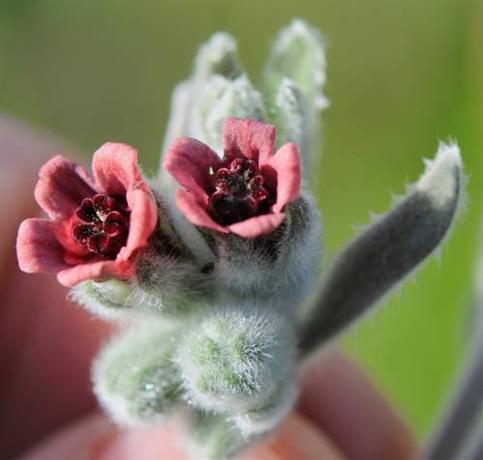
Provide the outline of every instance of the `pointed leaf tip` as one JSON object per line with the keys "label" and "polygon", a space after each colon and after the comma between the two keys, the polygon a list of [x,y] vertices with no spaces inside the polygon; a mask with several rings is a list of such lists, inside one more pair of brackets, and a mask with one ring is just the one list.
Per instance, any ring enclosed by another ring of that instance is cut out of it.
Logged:
{"label": "pointed leaf tip", "polygon": [[415,187],[416,190],[423,193],[431,202],[434,207],[441,208],[450,205],[455,196],[459,199],[458,189],[462,187],[464,177],[462,171],[462,161],[459,148],[455,143],[448,144],[440,143],[439,148],[433,161],[425,161],[426,166],[426,170],[417,183]]}
{"label": "pointed leaf tip", "polygon": [[194,75],[198,78],[206,78],[211,75],[218,74],[226,77],[233,78],[237,76],[241,73],[241,65],[239,60],[237,43],[233,36],[225,32],[217,32],[206,42],[201,46],[195,61],[195,68]]}

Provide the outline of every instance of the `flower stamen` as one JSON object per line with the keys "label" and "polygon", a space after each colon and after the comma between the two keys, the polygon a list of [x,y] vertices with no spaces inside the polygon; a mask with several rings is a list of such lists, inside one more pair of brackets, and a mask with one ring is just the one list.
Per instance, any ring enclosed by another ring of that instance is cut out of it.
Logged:
{"label": "flower stamen", "polygon": [[75,217],[77,221],[72,228],[72,235],[76,243],[90,252],[101,255],[109,259],[115,259],[120,250],[126,243],[129,230],[129,213],[124,206],[111,196],[104,194],[97,194],[92,197],[83,199],[80,205],[75,212]]}
{"label": "flower stamen", "polygon": [[273,200],[273,196],[265,186],[265,178],[260,172],[258,167],[255,161],[247,158],[236,158],[229,163],[228,167],[221,167],[212,174],[214,190],[209,198],[209,211],[213,218],[223,225],[227,225],[244,220],[259,214],[266,213],[270,205]]}

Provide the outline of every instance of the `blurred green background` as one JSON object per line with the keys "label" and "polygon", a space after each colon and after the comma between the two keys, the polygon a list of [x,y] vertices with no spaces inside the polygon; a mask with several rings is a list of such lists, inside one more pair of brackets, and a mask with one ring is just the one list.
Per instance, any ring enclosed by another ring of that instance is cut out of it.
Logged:
{"label": "blurred green background", "polygon": [[442,252],[441,261],[432,260],[376,314],[368,317],[345,337],[345,346],[367,369],[421,436],[431,428],[461,360],[470,323],[469,303],[472,274],[482,200],[483,74],[483,4],[481,0],[336,1],[304,0],[292,1],[246,0],[240,2],[197,0],[188,1],[122,0],[73,1],[65,0],[0,0],[0,109],[35,123],[61,135],[88,152],[107,140],[125,141],[138,147],[147,172],[156,170],[159,148],[168,114],[170,94],[175,84],[188,75],[197,46],[217,30],[227,30],[239,39],[241,55],[253,81],[257,81],[269,45],[278,29],[297,15],[320,28],[328,41],[328,95],[332,105],[323,118],[324,151],[317,174],[317,196],[324,215],[325,264],[355,234],[354,225],[368,223],[369,211],[382,212],[390,206],[392,193],[402,193],[406,182],[415,180],[423,170],[422,157],[434,155],[438,140],[458,139],[470,177],[468,208]]}

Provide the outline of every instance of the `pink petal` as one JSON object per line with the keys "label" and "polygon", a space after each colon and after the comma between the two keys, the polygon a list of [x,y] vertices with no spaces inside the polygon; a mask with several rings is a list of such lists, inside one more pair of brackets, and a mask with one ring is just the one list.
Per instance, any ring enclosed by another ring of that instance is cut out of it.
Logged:
{"label": "pink petal", "polygon": [[43,165],[39,172],[39,179],[35,188],[35,199],[45,212],[53,219],[60,220],[71,215],[74,210],[78,207],[82,199],[95,193],[94,186],[91,179],[85,169],[73,162],[58,155]]}
{"label": "pink petal", "polygon": [[178,189],[176,196],[176,204],[183,215],[194,225],[212,229],[222,233],[228,233],[228,229],[218,224],[210,217],[205,208],[201,206],[192,194],[183,189]]}
{"label": "pink petal", "polygon": [[96,262],[79,265],[60,271],[57,275],[58,282],[67,287],[72,287],[81,282],[86,281],[99,281],[111,278],[126,279],[130,278],[132,275],[133,266],[131,265],[123,264],[116,261],[100,261]]}
{"label": "pink petal", "polygon": [[101,146],[94,154],[92,162],[92,166],[97,188],[99,192],[103,192],[112,195],[119,195],[123,196],[128,188],[135,188],[141,183],[145,183],[137,163],[137,151],[131,146],[121,143],[108,142]]}
{"label": "pink petal", "polygon": [[208,200],[207,191],[211,187],[210,180],[210,170],[217,169],[221,162],[217,154],[210,149],[206,144],[191,138],[177,138],[171,145],[166,153],[164,164],[164,168],[173,176],[182,187],[194,195],[199,202],[206,205]]}
{"label": "pink petal", "polygon": [[282,146],[269,160],[268,164],[277,172],[277,198],[276,202],[272,208],[273,212],[277,213],[281,211],[286,204],[295,200],[298,196],[300,192],[301,174],[301,170],[299,153],[296,145],[292,143],[287,143]]}
{"label": "pink petal", "polygon": [[238,152],[248,158],[257,160],[261,166],[267,162],[273,151],[273,147],[275,139],[275,128],[273,125],[264,123],[260,121],[252,119],[228,118],[224,125],[224,132],[223,130],[225,158],[231,159],[239,156]]}
{"label": "pink petal", "polygon": [[128,205],[131,210],[129,232],[127,243],[125,248],[121,249],[118,259],[127,260],[139,249],[147,246],[149,239],[156,227],[158,219],[158,212],[156,202],[151,192],[147,186],[144,186],[134,190],[128,190],[126,196]]}
{"label": "pink petal", "polygon": [[266,214],[254,217],[228,226],[229,231],[243,238],[250,239],[273,232],[281,223],[285,217],[285,213],[278,213],[276,214]]}
{"label": "pink petal", "polygon": [[64,250],[58,241],[55,235],[55,223],[46,219],[32,218],[23,221],[20,226],[18,231],[16,247],[19,266],[22,271],[29,273],[41,272],[54,273],[69,266],[65,263],[63,258]]}

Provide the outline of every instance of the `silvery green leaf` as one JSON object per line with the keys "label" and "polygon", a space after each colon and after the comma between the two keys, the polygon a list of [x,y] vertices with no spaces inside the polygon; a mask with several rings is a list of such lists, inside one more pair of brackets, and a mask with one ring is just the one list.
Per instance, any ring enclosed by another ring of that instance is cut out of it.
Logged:
{"label": "silvery green leaf", "polygon": [[441,144],[434,160],[427,162],[426,170],[417,183],[413,185],[405,198],[400,200],[390,212],[379,219],[347,246],[337,258],[322,287],[312,313],[301,326],[300,335],[301,346],[304,352],[309,352],[331,338],[357,319],[384,296],[437,249],[447,235],[462,200],[463,184],[462,164],[458,147],[454,144]]}
{"label": "silvery green leaf", "polygon": [[180,332],[175,328],[151,319],[150,321],[140,322],[132,329],[117,336],[106,345],[96,359],[93,368],[93,377],[94,391],[101,405],[115,422],[124,426],[133,426],[153,423],[160,420],[173,409],[181,397],[182,392],[181,381],[176,367],[171,360]]}
{"label": "silvery green leaf", "polygon": [[272,122],[277,126],[277,144],[281,145],[286,142],[291,142],[296,143],[302,153],[303,165],[304,171],[309,167],[308,160],[312,158],[314,150],[317,146],[317,138],[318,128],[309,125],[319,121],[310,118],[314,115],[310,111],[307,102],[307,97],[297,85],[287,77],[281,79],[276,91],[270,113]]}
{"label": "silvery green leaf", "polygon": [[[192,113],[195,109],[198,113],[208,110],[198,106],[201,98],[201,104],[206,103],[214,96],[205,96],[207,82],[216,76],[229,81],[235,80],[242,75],[242,70],[235,39],[227,33],[220,32],[215,34],[205,43],[201,46],[195,60],[193,72],[189,79],[177,85],[174,91],[171,102],[171,111],[160,157],[175,138],[183,136],[196,136],[190,129]],[[211,88],[208,93],[216,92],[216,88]],[[164,176],[162,167],[159,175]]]}
{"label": "silvery green leaf", "polygon": [[264,86],[270,120],[278,126],[278,142],[283,143],[291,140],[299,145],[302,153],[304,169],[307,175],[313,166],[313,158],[318,148],[319,117],[320,111],[328,106],[328,101],[322,91],[326,81],[326,68],[325,45],[319,32],[300,19],[296,19],[285,28],[280,31],[273,45],[264,73]]}
{"label": "silvery green leaf", "polygon": [[[176,138],[186,136],[188,132],[188,123],[190,111],[190,105],[192,94],[192,82],[188,81],[185,81],[178,84],[173,91],[171,98],[171,109],[165,133],[161,151],[161,158],[163,153]],[[162,167],[161,165],[160,173],[162,173]],[[162,165],[162,160],[160,164]]]}
{"label": "silvery green leaf", "polygon": [[238,50],[236,41],[230,34],[223,32],[217,32],[208,41],[200,46],[198,53],[195,59],[193,78],[201,82],[214,75],[220,75],[229,78],[237,78],[242,72],[241,64],[238,54]]}
{"label": "silvery green leaf", "polygon": [[322,93],[322,89],[326,81],[326,68],[325,45],[319,32],[300,19],[294,19],[288,26],[281,30],[274,42],[266,65],[264,77],[268,86],[267,90],[275,93],[280,83],[285,77],[293,81],[318,109],[324,108],[328,103]]}
{"label": "silvery green leaf", "polygon": [[233,80],[220,75],[213,75],[205,80],[202,88],[196,96],[191,109],[188,126],[188,135],[204,142],[221,155],[223,154],[223,126],[226,119],[230,117],[253,118],[262,120],[266,118],[264,105],[261,94],[252,86],[245,73]]}

